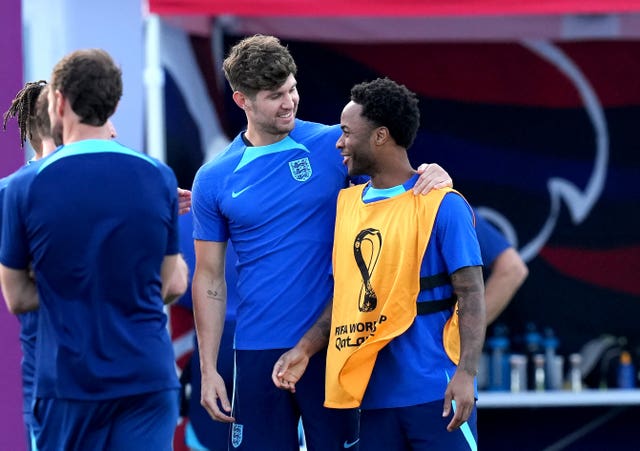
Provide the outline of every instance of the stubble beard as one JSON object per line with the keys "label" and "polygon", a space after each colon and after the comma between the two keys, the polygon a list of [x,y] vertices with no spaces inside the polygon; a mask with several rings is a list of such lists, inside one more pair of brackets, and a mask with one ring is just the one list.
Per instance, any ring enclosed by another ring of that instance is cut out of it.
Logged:
{"label": "stubble beard", "polygon": [[51,134],[52,137],[56,146],[60,146],[64,144],[63,141],[63,128],[62,123],[58,121],[52,125],[52,129]]}
{"label": "stubble beard", "polygon": [[349,162],[350,168],[348,166],[348,172],[349,176],[373,176],[376,172],[376,163],[369,158],[359,158],[352,154]]}
{"label": "stubble beard", "polygon": [[295,123],[293,121],[290,125],[286,126],[279,126],[276,124],[274,124],[266,130],[265,131],[270,134],[274,136],[285,136],[292,132],[293,131]]}

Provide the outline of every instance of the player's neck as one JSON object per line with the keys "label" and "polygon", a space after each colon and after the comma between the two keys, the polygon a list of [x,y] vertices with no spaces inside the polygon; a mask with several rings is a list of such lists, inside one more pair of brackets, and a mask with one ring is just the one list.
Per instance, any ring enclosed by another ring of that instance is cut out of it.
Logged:
{"label": "player's neck", "polygon": [[404,184],[409,179],[416,174],[409,161],[408,158],[395,158],[385,161],[379,161],[377,165],[377,170],[375,174],[371,174],[371,186],[378,189],[382,189],[389,188]]}
{"label": "player's neck", "polygon": [[254,146],[266,146],[280,141],[287,137],[290,133],[272,134],[262,132],[262,134],[249,126],[247,130],[244,134],[244,140],[249,142]]}
{"label": "player's neck", "polygon": [[42,150],[40,156],[42,158],[47,156],[54,152],[56,148],[56,146],[53,140],[53,138],[49,137],[42,139]]}
{"label": "player's neck", "polygon": [[67,145],[75,142],[92,139],[108,139],[109,132],[107,130],[108,126],[106,124],[102,126],[93,126],[77,122],[65,128],[63,134],[63,143]]}

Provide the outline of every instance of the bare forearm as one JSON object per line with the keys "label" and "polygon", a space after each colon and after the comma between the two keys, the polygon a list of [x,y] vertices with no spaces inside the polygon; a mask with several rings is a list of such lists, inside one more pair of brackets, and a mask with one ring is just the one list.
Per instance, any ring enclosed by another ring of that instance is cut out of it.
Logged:
{"label": "bare forearm", "polygon": [[39,306],[39,302],[35,280],[29,274],[29,270],[16,270],[0,265],[0,282],[2,286],[2,292],[9,311],[14,314],[18,314],[36,310]]}
{"label": "bare forearm", "polygon": [[168,277],[167,283],[163,285],[163,300],[165,304],[170,304],[182,296],[186,292],[188,285],[189,269],[184,259],[181,254],[179,254],[175,263],[175,265],[171,273]]}
{"label": "bare forearm", "polygon": [[485,286],[485,296],[487,315],[487,325],[493,322],[507,306],[528,275],[528,268],[514,249],[511,248],[504,251],[494,262],[491,269],[491,275],[487,280]]}
{"label": "bare forearm", "polygon": [[452,281],[455,292],[458,298],[458,308],[461,348],[460,361],[458,367],[470,374],[476,374],[485,337],[486,319],[486,313],[484,295],[484,287],[482,277],[482,270],[480,266],[463,268],[452,274]]}
{"label": "bare forearm", "polygon": [[299,341],[296,346],[298,347],[310,357],[319,351],[327,348],[331,323],[332,307],[332,301],[331,299],[318,319]]}
{"label": "bare forearm", "polygon": [[192,285],[192,291],[194,314],[199,350],[200,363],[203,374],[216,370],[219,347],[224,326],[226,311],[226,284],[223,278],[210,278],[205,275],[199,274],[196,269]]}

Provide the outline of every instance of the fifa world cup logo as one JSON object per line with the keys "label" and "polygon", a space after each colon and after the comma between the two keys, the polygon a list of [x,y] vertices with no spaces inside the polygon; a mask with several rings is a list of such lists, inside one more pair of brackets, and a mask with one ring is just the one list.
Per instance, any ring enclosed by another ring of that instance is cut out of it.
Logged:
{"label": "fifa world cup logo", "polygon": [[361,231],[356,237],[354,243],[354,258],[361,274],[363,284],[360,290],[358,305],[359,312],[369,312],[374,310],[377,305],[377,297],[371,283],[371,278],[381,252],[382,239],[380,231],[372,228],[368,228]]}

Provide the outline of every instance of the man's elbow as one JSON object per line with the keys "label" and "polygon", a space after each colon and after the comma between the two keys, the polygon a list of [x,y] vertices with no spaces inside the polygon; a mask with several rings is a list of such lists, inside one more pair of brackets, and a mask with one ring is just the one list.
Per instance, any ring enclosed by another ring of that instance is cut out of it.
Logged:
{"label": "man's elbow", "polygon": [[18,314],[23,313],[19,307],[19,305],[17,304],[4,293],[4,297],[7,308],[10,313],[15,315]]}
{"label": "man's elbow", "polygon": [[37,309],[39,304],[34,304],[31,302],[27,302],[23,300],[17,295],[3,291],[4,296],[8,311],[12,314],[16,315],[26,313]]}
{"label": "man's elbow", "polygon": [[34,279],[30,277],[26,271],[14,270],[0,265],[0,288],[6,304],[8,311],[13,314],[21,314],[38,309],[39,303]]}
{"label": "man's elbow", "polygon": [[9,312],[15,315],[17,315],[27,313],[32,311],[37,310],[37,306],[28,306],[20,304],[11,304],[7,303],[8,308]]}
{"label": "man's elbow", "polygon": [[508,248],[495,260],[491,270],[492,274],[496,274],[499,280],[502,280],[517,290],[524,282],[528,276],[529,272],[528,267],[514,248]]}
{"label": "man's elbow", "polygon": [[518,258],[517,262],[512,267],[513,276],[517,282],[519,288],[524,282],[529,274],[528,266],[526,264],[522,259]]}
{"label": "man's elbow", "polygon": [[170,279],[163,296],[163,300],[165,304],[169,304],[180,298],[188,290],[188,275],[189,271],[186,263],[181,255],[180,255],[176,263],[176,265]]}
{"label": "man's elbow", "polygon": [[181,277],[180,280],[174,280],[169,288],[163,298],[164,304],[170,304],[174,302],[184,295],[188,287],[187,277],[185,276],[183,281]]}

